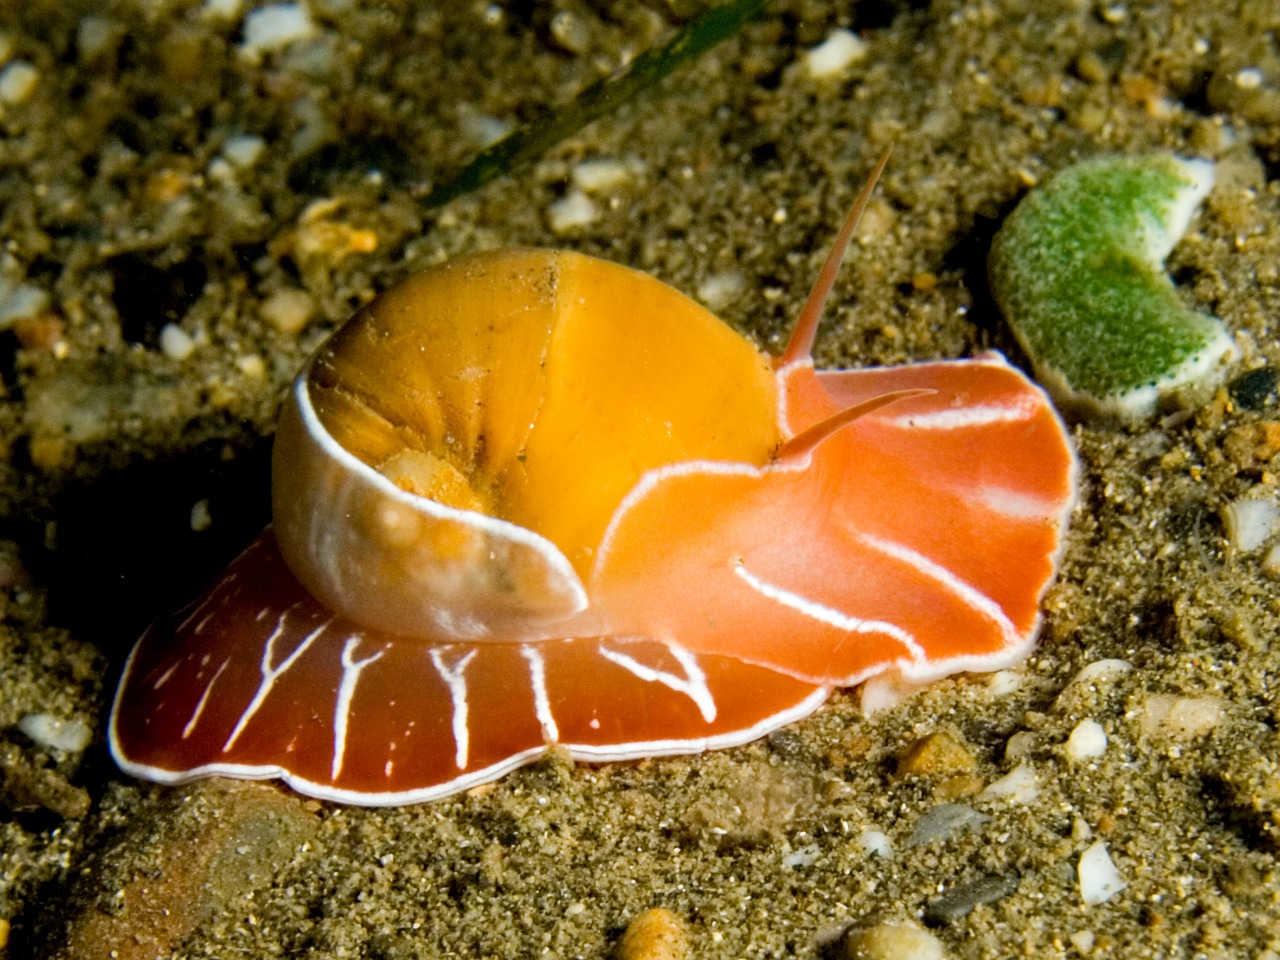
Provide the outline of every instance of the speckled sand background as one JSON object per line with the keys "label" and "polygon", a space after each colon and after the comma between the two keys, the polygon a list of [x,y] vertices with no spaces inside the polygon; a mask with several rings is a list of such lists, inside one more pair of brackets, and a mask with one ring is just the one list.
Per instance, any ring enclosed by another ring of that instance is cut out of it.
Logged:
{"label": "speckled sand background", "polygon": [[[907,954],[852,931],[901,920],[926,924],[948,957],[1276,957],[1280,952],[1279,555],[1233,546],[1221,517],[1235,499],[1277,497],[1280,412],[1274,372],[1280,264],[1280,2],[1038,0],[832,3],[779,0],[739,37],[513,176],[426,215],[411,192],[461,165],[486,138],[563,101],[698,11],[693,1],[409,4],[311,0],[309,35],[255,56],[241,1],[30,2],[0,4],[0,519],[0,933],[9,957],[602,958],[641,910],[664,906],[685,922],[693,958]],[[850,692],[809,720],[746,748],[693,758],[588,768],[553,759],[450,802],[376,812],[307,802],[271,785],[215,782],[164,790],[119,776],[106,755],[102,728],[116,671],[146,620],[195,593],[266,520],[269,437],[281,391],[303,358],[352,308],[407,272],[457,253],[511,244],[562,245],[637,266],[698,297],[765,347],[777,346],[837,225],[878,154],[896,148],[820,337],[819,364],[901,363],[1012,345],[985,292],[983,258],[994,228],[1029,185],[1080,157],[1163,148],[1220,161],[1218,185],[1169,264],[1186,298],[1235,330],[1244,356],[1216,397],[1149,426],[1077,428],[1084,488],[1039,651],[1023,668],[1001,675],[956,677],[867,720]],[[1081,855],[1101,842],[1126,886],[1103,903],[1085,904],[1077,878]],[[856,31],[866,49],[834,76],[811,77],[804,54],[840,26]],[[33,713],[66,720],[67,752],[31,740],[16,724]],[[1102,757],[1073,759],[1067,737],[1090,719],[1107,735]]]}

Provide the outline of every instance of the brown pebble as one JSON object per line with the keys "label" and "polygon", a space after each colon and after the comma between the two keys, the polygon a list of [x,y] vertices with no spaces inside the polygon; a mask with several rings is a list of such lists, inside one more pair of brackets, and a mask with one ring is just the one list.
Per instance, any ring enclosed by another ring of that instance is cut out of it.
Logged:
{"label": "brown pebble", "polygon": [[632,920],[619,941],[616,953],[616,960],[685,960],[690,955],[684,921],[671,911],[664,908],[653,908],[643,912]]}
{"label": "brown pebble", "polygon": [[928,293],[934,291],[938,284],[938,278],[935,274],[928,272],[920,272],[913,275],[911,279],[912,286],[915,291],[921,293]]}
{"label": "brown pebble", "polygon": [[1235,426],[1228,431],[1222,445],[1227,457],[1237,466],[1245,468],[1256,467],[1267,463],[1280,452],[1280,421],[1264,421]]}
{"label": "brown pebble", "polygon": [[825,756],[826,762],[832,766],[847,766],[858,762],[866,758],[875,744],[875,740],[867,734],[859,731],[854,731],[843,736],[837,742],[827,749]]}
{"label": "brown pebble", "polygon": [[932,933],[912,922],[886,922],[869,927],[850,930],[842,939],[842,949],[839,955],[847,960],[945,960],[947,953],[942,943]]}
{"label": "brown pebble", "polygon": [[[89,905],[68,917],[59,944],[48,944],[37,955],[64,960],[152,960],[171,955],[202,920],[214,915],[249,918],[254,908],[252,892],[270,884],[277,869],[317,836],[319,821],[297,798],[269,785],[214,779],[162,795],[116,842],[84,867],[74,899]],[[109,899],[115,904],[109,914],[95,905]]]}
{"label": "brown pebble", "polygon": [[14,332],[22,348],[39,353],[56,354],[59,350],[59,345],[63,343],[64,324],[62,318],[55,312],[47,310],[33,316],[17,318],[13,326]]}
{"label": "brown pebble", "polygon": [[973,775],[961,774],[944,779],[934,787],[933,794],[936,799],[943,800],[955,800],[974,795],[983,789],[987,785],[983,779]]}
{"label": "brown pebble", "polygon": [[897,772],[899,777],[914,775],[931,777],[936,776],[950,776],[973,773],[976,768],[976,761],[968,747],[956,736],[944,731],[937,731],[921,738],[911,745],[898,759]]}

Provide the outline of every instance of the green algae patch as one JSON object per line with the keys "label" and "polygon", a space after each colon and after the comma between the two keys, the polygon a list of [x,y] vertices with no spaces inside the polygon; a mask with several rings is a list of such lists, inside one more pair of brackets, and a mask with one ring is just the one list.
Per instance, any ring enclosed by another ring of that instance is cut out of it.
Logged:
{"label": "green algae patch", "polygon": [[1214,168],[1212,162],[1165,155],[1105,157],[1073,165],[1030,193],[1007,219],[993,242],[989,263],[992,292],[1041,379],[1061,407],[1081,415],[1137,419],[1154,413],[1162,396],[1178,388],[1212,383],[1235,352],[1232,338],[1220,320],[1184,306],[1163,263],[1213,184]]}

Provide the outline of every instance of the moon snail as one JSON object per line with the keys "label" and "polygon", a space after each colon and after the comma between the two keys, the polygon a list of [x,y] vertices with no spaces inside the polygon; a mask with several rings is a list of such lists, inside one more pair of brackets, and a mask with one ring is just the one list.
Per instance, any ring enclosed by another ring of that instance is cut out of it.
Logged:
{"label": "moon snail", "polygon": [[352,804],[383,805],[433,800],[495,779],[557,746],[582,762],[617,761],[739,745],[814,712],[833,689],[885,674],[919,682],[965,670],[994,670],[1023,659],[1033,644],[1076,490],[1076,459],[1061,422],[1043,392],[997,354],[889,368],[816,371],[810,355],[821,311],[874,176],[841,231],[782,355],[771,358],[690,299],[647,275],[577,253],[514,249],[464,257],[406,279],[361,309],[304,367],[283,406],[273,459],[273,523],[198,600],[149,627],[127,661],[110,719],[110,748],[123,771],[167,784],[213,775],[282,779],[304,794]]}

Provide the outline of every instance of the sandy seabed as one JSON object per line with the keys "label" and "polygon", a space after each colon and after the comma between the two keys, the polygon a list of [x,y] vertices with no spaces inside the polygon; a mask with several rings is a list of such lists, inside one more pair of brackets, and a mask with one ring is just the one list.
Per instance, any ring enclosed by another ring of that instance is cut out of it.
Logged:
{"label": "sandy seabed", "polygon": [[[13,3],[0,8],[0,326],[0,587],[0,926],[10,957],[605,957],[637,913],[661,905],[686,921],[692,957],[840,956],[847,931],[905,920],[927,925],[950,957],[1280,957],[1280,741],[1274,676],[1280,663],[1280,582],[1266,552],[1237,550],[1221,517],[1233,500],[1276,497],[1280,428],[1276,394],[1280,197],[1271,174],[1280,158],[1280,6],[1270,2],[776,2],[739,37],[506,179],[430,212],[414,196],[458,167],[489,137],[568,97],[660,38],[693,9],[682,3],[383,4],[314,0],[307,34],[281,50],[253,51],[238,3]],[[994,229],[1028,188],[1073,161],[1103,153],[1164,150],[1218,161],[1218,183],[1169,265],[1188,303],[1224,319],[1243,354],[1222,389],[1146,426],[1076,425],[1083,491],[1037,653],[1010,673],[954,677],[867,719],[851,691],[814,716],[749,747],[700,756],[588,768],[553,757],[464,797],[404,809],[366,810],[308,802],[272,786],[210,783],[168,790],[123,778],[107,758],[103,728],[115,677],[145,622],[193,595],[266,521],[270,433],[283,390],[303,359],[354,308],[406,273],[463,252],[512,245],[569,247],[641,268],[700,299],[767,350],[780,345],[836,226],[878,156],[892,144],[895,155],[842,274],[817,347],[819,366],[894,364],[1002,349],[1022,361],[986,290],[984,258]],[[811,77],[804,55],[839,27],[855,30],[866,50],[835,76]],[[1100,904],[1084,902],[1079,858],[1102,842],[1125,887]],[[89,745],[63,752],[36,744],[16,727],[34,713],[83,724]],[[1102,757],[1071,760],[1067,739],[1087,719],[1107,734]],[[943,803],[970,811],[930,834]],[[1071,683],[1091,663],[1130,664]]]}

